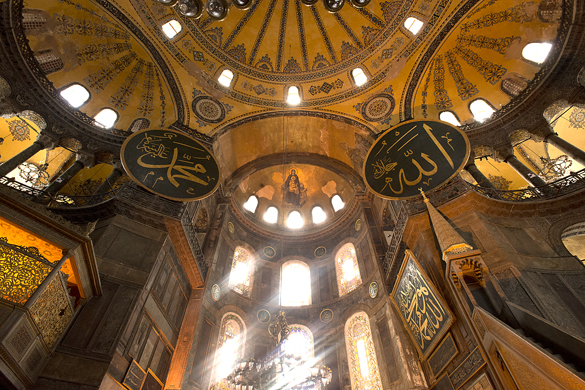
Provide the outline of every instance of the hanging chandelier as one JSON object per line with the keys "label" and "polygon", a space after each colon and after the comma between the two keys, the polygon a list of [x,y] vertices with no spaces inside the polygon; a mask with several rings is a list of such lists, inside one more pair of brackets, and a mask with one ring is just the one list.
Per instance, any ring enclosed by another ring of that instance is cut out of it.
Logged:
{"label": "hanging chandelier", "polygon": [[304,357],[293,355],[285,351],[284,344],[291,332],[284,311],[280,311],[276,321],[270,324],[268,330],[271,336],[277,340],[277,346],[266,359],[259,361],[252,359],[244,359],[237,362],[233,371],[227,376],[226,380],[229,384],[231,389],[240,390],[278,390],[282,389],[301,390],[315,390],[324,389],[331,382],[332,372],[329,367],[315,365],[311,367]]}

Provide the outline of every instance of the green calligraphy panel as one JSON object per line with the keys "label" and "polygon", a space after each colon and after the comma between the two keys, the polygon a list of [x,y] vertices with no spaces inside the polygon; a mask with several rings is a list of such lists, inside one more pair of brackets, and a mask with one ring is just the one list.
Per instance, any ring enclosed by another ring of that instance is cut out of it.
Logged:
{"label": "green calligraphy panel", "polygon": [[405,259],[391,298],[398,309],[402,320],[406,327],[421,357],[426,359],[440,341],[454,321],[454,317],[446,304],[421,268],[411,252],[407,250]]}
{"label": "green calligraphy panel", "polygon": [[429,120],[414,120],[401,123],[383,133],[370,149],[365,160],[363,168],[366,184],[373,192],[382,197],[390,199],[405,199],[420,195],[419,187],[426,192],[440,186],[448,181],[461,171],[466,163],[470,152],[470,147],[468,138],[460,129],[445,122]]}
{"label": "green calligraphy panel", "polygon": [[155,129],[133,134],[124,142],[121,151],[122,162],[127,173],[134,181],[143,187],[159,195],[173,200],[190,201],[204,198],[212,194],[219,185],[220,175],[219,167],[211,152],[198,141],[180,132],[172,130]]}

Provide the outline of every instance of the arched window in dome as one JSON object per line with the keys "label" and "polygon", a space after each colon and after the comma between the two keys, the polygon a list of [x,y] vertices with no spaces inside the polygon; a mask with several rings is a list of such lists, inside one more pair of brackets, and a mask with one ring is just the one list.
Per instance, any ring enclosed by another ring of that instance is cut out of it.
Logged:
{"label": "arched window in dome", "polygon": [[460,126],[461,124],[458,119],[456,115],[453,112],[449,111],[444,111],[439,114],[439,118],[440,120],[451,124],[455,126]]}
{"label": "arched window in dome", "polygon": [[22,12],[22,26],[26,33],[27,32],[37,30],[43,28],[49,18],[48,12],[42,10],[32,9],[28,9],[24,8]]}
{"label": "arched window in dome", "polygon": [[347,321],[345,325],[345,329],[346,345],[350,369],[351,381],[352,390],[382,389],[382,385],[381,381],[368,317],[366,313],[362,312],[358,312],[351,316]]}
{"label": "arched window in dome", "polygon": [[274,206],[270,206],[266,211],[264,214],[263,219],[268,223],[273,224],[277,222],[278,218],[278,209]]}
{"label": "arched window in dome", "polygon": [[283,263],[282,270],[281,297],[281,306],[302,306],[311,304],[311,283],[310,270],[308,265],[301,261],[294,260]]}
{"label": "arched window in dome", "polygon": [[295,210],[295,211],[290,212],[287,218],[286,223],[287,227],[293,229],[299,229],[303,227],[304,223],[303,219],[300,213],[300,212]]}
{"label": "arched window in dome", "polygon": [[227,88],[229,88],[230,87],[234,76],[233,72],[228,69],[224,69],[218,78],[218,82],[223,86]]}
{"label": "arched window in dome", "polygon": [[252,254],[244,248],[239,246],[235,249],[229,280],[229,287],[233,290],[245,296],[250,297],[253,281],[253,267],[254,267]]}
{"label": "arched window in dome", "polygon": [[553,45],[549,43],[529,43],[524,47],[522,51],[522,55],[525,59],[533,62],[537,64],[542,64],[546,59]]}
{"label": "arched window in dome", "polygon": [[253,213],[255,213],[256,210],[259,202],[257,197],[255,195],[251,195],[248,199],[243,205],[244,209],[245,209]]}
{"label": "arched window in dome", "polygon": [[182,28],[181,24],[177,20],[173,19],[161,26],[165,35],[170,39],[174,38],[175,36],[181,32]]}
{"label": "arched window in dome", "polygon": [[357,259],[355,247],[352,243],[347,243],[340,248],[335,257],[336,261],[335,263],[339,290],[339,295],[342,296],[350,292],[360,285],[362,282]]}
{"label": "arched window in dome", "polygon": [[474,117],[477,122],[483,122],[490,117],[495,111],[492,106],[488,104],[485,100],[481,99],[476,99],[470,103],[469,108]]}
{"label": "arched window in dome", "polygon": [[287,103],[290,105],[298,105],[301,101],[300,92],[298,87],[296,86],[291,86],[288,88],[287,95]]}
{"label": "arched window in dome", "polygon": [[368,80],[367,76],[366,75],[362,69],[358,67],[359,68],[354,68],[351,72],[352,77],[356,85],[357,86],[361,86],[365,84]]}
{"label": "arched window in dome", "polygon": [[529,84],[524,80],[516,77],[512,78],[508,77],[501,81],[501,90],[510,96],[514,97],[520,94],[521,91],[525,89]]}
{"label": "arched window in dome", "polygon": [[245,325],[240,317],[234,313],[226,313],[222,318],[214,364],[215,372],[213,378],[215,383],[213,388],[218,389],[230,389],[229,385],[225,379],[233,370],[238,360],[242,357],[245,345],[246,333]]}
{"label": "arched window in dome", "polygon": [[72,107],[77,108],[81,107],[85,103],[89,100],[90,96],[89,92],[86,88],[79,84],[73,84],[60,91],[61,97],[67,101]]}
{"label": "arched window in dome", "polygon": [[417,35],[423,25],[422,21],[418,19],[413,17],[408,17],[404,23],[404,27],[408,30],[414,35]]}
{"label": "arched window in dome", "polygon": [[319,224],[323,222],[327,219],[327,216],[324,211],[320,206],[314,206],[311,212],[312,214],[312,220],[314,224]]}
{"label": "arched window in dome", "polygon": [[47,75],[58,71],[63,69],[64,65],[62,59],[53,52],[50,48],[49,50],[45,50],[34,56],[44,74]]}
{"label": "arched window in dome", "polygon": [[289,326],[291,332],[287,339],[282,343],[282,347],[285,354],[288,354],[305,359],[310,367],[314,358],[314,341],[312,332],[305,326],[296,324]]}
{"label": "arched window in dome", "polygon": [[95,124],[100,127],[106,128],[107,129],[112,128],[118,119],[118,114],[113,109],[105,108],[100,111],[94,118]]}
{"label": "arched window in dome", "polygon": [[150,126],[150,120],[149,120],[145,118],[136,118],[131,124],[128,130],[129,131],[133,133],[134,133],[147,128]]}
{"label": "arched window in dome", "polygon": [[331,203],[334,210],[336,212],[341,209],[345,207],[345,204],[342,199],[338,194],[335,194],[331,199]]}

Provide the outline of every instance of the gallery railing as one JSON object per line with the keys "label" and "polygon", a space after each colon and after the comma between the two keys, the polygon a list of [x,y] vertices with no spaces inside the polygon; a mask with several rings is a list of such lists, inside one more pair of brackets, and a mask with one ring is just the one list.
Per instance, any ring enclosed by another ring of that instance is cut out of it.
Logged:
{"label": "gallery railing", "polygon": [[520,202],[527,201],[533,201],[553,199],[559,197],[572,193],[585,188],[585,169],[574,173],[572,172],[567,176],[544,186],[532,187],[524,189],[508,191],[482,187],[468,183],[466,184],[475,191],[490,198],[499,200]]}

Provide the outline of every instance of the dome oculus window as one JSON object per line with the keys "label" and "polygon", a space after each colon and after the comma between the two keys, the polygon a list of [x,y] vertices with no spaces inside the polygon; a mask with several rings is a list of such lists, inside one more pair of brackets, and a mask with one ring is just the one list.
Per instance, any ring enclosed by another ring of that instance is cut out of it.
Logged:
{"label": "dome oculus window", "polygon": [[299,88],[295,86],[292,86],[288,88],[287,95],[287,103],[290,105],[298,105],[301,101],[300,95]]}
{"label": "dome oculus window", "polygon": [[552,47],[551,43],[530,43],[524,47],[522,51],[522,55],[525,59],[533,62],[537,64],[542,64],[546,59]]}
{"label": "dome oculus window", "polygon": [[478,99],[470,103],[469,108],[474,117],[477,122],[483,122],[487,119],[491,117],[491,116],[495,111],[487,102],[481,99]]}
{"label": "dome oculus window", "polygon": [[345,204],[341,198],[338,194],[335,194],[331,199],[331,203],[334,210],[336,212],[341,209],[344,208]]}
{"label": "dome oculus window", "polygon": [[170,39],[174,38],[177,34],[179,34],[182,29],[181,25],[178,21],[173,19],[163,25],[162,24],[162,29],[165,35]]}
{"label": "dome oculus window", "polygon": [[258,205],[258,199],[255,195],[251,195],[248,199],[246,203],[244,203],[243,208],[253,213],[255,212]]}
{"label": "dome oculus window", "polygon": [[114,110],[106,108],[100,111],[94,118],[96,125],[108,129],[113,127],[118,118],[118,114]]}
{"label": "dome oculus window", "polygon": [[218,82],[223,86],[227,88],[229,88],[230,87],[234,76],[233,72],[228,69],[224,69],[218,78]]}
{"label": "dome oculus window", "polygon": [[439,118],[440,120],[451,124],[455,126],[460,126],[461,124],[453,112],[449,111],[444,111],[439,114]]}
{"label": "dome oculus window", "polygon": [[422,21],[418,19],[413,17],[408,17],[404,23],[405,28],[410,31],[413,35],[417,35],[423,25]]}
{"label": "dome oculus window", "polygon": [[357,86],[361,86],[365,84],[368,80],[368,79],[366,75],[361,68],[357,67],[359,68],[354,68],[351,72],[351,74],[356,85]]}
{"label": "dome oculus window", "polygon": [[292,211],[289,215],[286,222],[287,227],[291,228],[292,229],[299,229],[303,227],[304,223],[303,219],[299,211]]}
{"label": "dome oculus window", "polygon": [[273,224],[277,222],[278,218],[278,210],[275,206],[270,206],[266,211],[263,217],[264,221],[268,223]]}
{"label": "dome oculus window", "polygon": [[327,217],[325,213],[321,207],[319,206],[315,206],[312,210],[312,220],[314,224],[319,224],[325,221]]}
{"label": "dome oculus window", "polygon": [[81,106],[89,100],[90,94],[86,88],[79,84],[73,84],[60,92],[61,97],[65,99],[72,107],[77,108]]}

